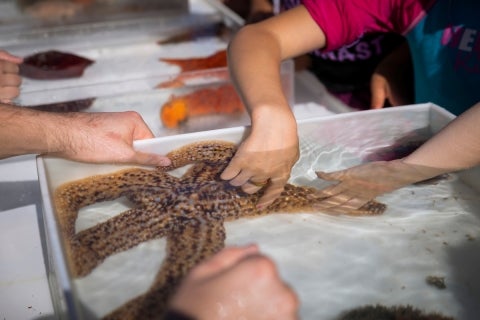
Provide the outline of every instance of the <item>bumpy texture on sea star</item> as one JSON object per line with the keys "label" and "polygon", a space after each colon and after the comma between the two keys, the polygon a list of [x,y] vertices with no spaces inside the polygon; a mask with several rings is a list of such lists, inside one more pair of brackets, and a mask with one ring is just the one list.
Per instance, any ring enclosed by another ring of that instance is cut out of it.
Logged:
{"label": "bumpy texture on sea star", "polygon": [[419,309],[409,305],[406,306],[402,305],[397,306],[367,305],[343,313],[337,318],[334,320],[377,320],[381,319],[396,320],[454,320],[454,318],[447,316],[445,316],[435,312],[431,313],[427,313]]}
{"label": "bumpy texture on sea star", "polygon": [[[279,198],[266,209],[260,211],[255,208],[262,191],[250,195],[218,178],[237,148],[232,143],[220,141],[209,141],[191,144],[170,152],[168,156],[173,161],[170,167],[158,167],[154,170],[132,168],[110,174],[95,176],[61,185],[55,192],[55,205],[58,218],[65,242],[66,251],[71,271],[74,277],[84,277],[109,256],[129,249],[143,242],[164,237],[167,239],[166,257],[151,287],[144,293],[107,315],[104,319],[157,319],[164,312],[167,301],[184,275],[194,266],[223,248],[226,236],[223,222],[245,217],[258,216],[276,212],[288,213],[301,212],[313,212],[316,199],[316,188],[288,184]],[[133,203],[135,207],[81,232],[75,233],[75,223],[79,209],[94,203],[116,199],[124,196]],[[386,205],[372,201],[351,214],[356,215],[376,215],[384,212]],[[189,164],[194,164],[180,177],[175,177],[167,172]]]}

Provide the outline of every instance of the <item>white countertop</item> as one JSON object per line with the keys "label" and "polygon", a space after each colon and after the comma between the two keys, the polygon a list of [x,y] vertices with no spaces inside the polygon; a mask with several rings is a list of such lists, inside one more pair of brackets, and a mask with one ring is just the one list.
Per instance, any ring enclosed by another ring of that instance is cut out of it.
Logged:
{"label": "white countertop", "polygon": [[5,320],[26,319],[44,319],[53,318],[54,313],[50,295],[46,272],[44,256],[44,244],[45,238],[41,233],[41,199],[35,160],[35,156],[31,155],[0,160],[0,193],[1,197],[0,210],[0,318]]}

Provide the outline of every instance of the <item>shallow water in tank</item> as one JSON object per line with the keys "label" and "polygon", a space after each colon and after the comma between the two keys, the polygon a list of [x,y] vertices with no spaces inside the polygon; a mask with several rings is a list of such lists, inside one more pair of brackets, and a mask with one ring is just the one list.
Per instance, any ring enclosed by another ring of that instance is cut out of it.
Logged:
{"label": "shallow water in tank", "polygon": [[[256,218],[242,219],[226,223],[227,245],[258,243],[261,250],[276,261],[281,274],[296,291],[301,301],[300,319],[334,319],[343,311],[368,304],[397,305],[411,305],[427,311],[436,311],[460,320],[474,319],[480,312],[480,277],[477,270],[480,270],[480,200],[479,193],[461,181],[457,174],[450,174],[435,183],[409,186],[377,198],[389,206],[382,216],[364,217],[333,216],[320,213],[275,214]],[[74,280],[82,301],[94,315],[101,316],[146,290],[157,272],[164,257],[165,240],[152,240],[127,251],[108,258],[87,277]],[[316,178],[315,171],[332,171],[352,166],[362,162],[355,150],[333,144],[319,145],[302,141],[300,160],[293,169],[290,182],[297,185],[308,185],[320,188],[329,184]],[[78,231],[129,208],[128,202],[114,201],[83,208],[77,223]],[[440,288],[427,282],[428,276],[444,280],[445,288]]]}
{"label": "shallow water in tank", "polygon": [[[244,225],[227,229],[228,243],[235,243],[234,234],[241,238],[246,236],[242,230],[255,226],[255,232],[251,232],[250,237],[257,240],[263,249],[271,254],[277,261],[282,274],[297,291],[302,303],[301,319],[334,319],[340,312],[367,304],[410,305],[429,311],[435,311],[460,319],[475,319],[480,312],[480,277],[477,271],[480,266],[480,193],[467,185],[454,173],[431,183],[408,186],[378,198],[389,207],[383,216],[365,217],[331,216],[323,214],[302,214],[300,218],[294,218],[290,215],[267,217],[262,221],[243,221]],[[333,144],[319,148],[315,145],[303,145],[301,159],[292,172],[291,183],[321,188],[330,184],[315,177],[315,171],[332,171],[349,167],[360,163],[356,151],[338,147]],[[427,277],[438,277],[444,279],[446,288],[442,289],[427,283]]]}

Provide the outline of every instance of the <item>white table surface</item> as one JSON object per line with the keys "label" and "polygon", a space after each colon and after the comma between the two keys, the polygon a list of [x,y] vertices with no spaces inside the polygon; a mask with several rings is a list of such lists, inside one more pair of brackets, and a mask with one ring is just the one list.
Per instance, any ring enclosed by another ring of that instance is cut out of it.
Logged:
{"label": "white table surface", "polygon": [[46,239],[41,234],[41,199],[35,160],[35,156],[31,155],[0,160],[0,195],[1,199],[0,206],[0,318],[5,320],[26,319],[54,319],[54,313],[46,273],[43,243]]}
{"label": "white table surface", "polygon": [[[34,155],[27,155],[0,160],[0,319],[5,320],[48,319],[56,319],[50,295],[45,265],[45,238],[43,234],[42,209],[40,190],[38,183],[37,169]],[[349,111],[349,108],[327,94],[324,89],[314,76],[307,72],[297,73],[295,83],[296,101],[294,111],[298,119],[316,116],[320,116]]]}

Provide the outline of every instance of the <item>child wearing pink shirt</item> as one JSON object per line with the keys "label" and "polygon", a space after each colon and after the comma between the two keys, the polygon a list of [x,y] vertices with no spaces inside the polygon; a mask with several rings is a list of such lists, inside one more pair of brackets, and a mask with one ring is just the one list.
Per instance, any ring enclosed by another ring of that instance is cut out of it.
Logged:
{"label": "child wearing pink shirt", "polygon": [[[240,146],[235,156],[222,174],[222,178],[250,193],[259,191],[260,182],[269,182],[259,203],[260,207],[268,205],[278,197],[289,178],[291,169],[299,158],[297,124],[282,90],[279,67],[282,60],[292,58],[319,48],[325,52],[338,49],[353,42],[364,34],[375,32],[395,32],[406,36],[411,51],[414,69],[415,103],[431,101],[458,115],[480,100],[480,93],[476,88],[480,81],[480,1],[426,0],[304,0],[303,4],[274,17],[242,28],[229,45],[229,68],[234,82],[251,116],[252,126],[249,135]],[[461,159],[461,154],[457,151],[454,159]],[[430,163],[419,163],[426,166]]]}
{"label": "child wearing pink shirt", "polygon": [[[372,102],[370,83],[371,78],[380,62],[395,49],[405,43],[405,38],[398,33],[386,32],[378,32],[362,35],[354,41],[340,48],[326,52],[317,50],[295,58],[296,70],[308,69],[322,82],[331,93],[347,105],[358,110],[370,109],[372,107],[381,107],[393,104],[407,104],[412,102],[411,92],[413,85],[409,86],[409,91],[404,94],[399,101],[390,101]],[[280,8],[274,8],[275,4],[268,0],[237,1],[233,0],[226,0],[225,4],[244,18],[247,24],[258,22],[273,16],[275,10],[282,11],[289,10],[301,4],[301,0],[279,0]],[[405,66],[409,75],[411,78],[411,64]]]}

